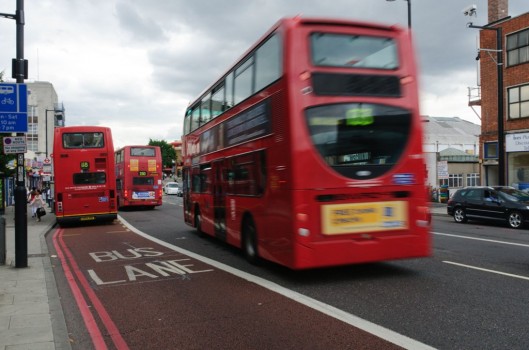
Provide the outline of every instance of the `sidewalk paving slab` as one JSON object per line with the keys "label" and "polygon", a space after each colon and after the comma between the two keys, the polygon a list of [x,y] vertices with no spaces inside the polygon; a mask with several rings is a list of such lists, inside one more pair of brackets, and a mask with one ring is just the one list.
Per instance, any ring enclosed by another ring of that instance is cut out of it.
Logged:
{"label": "sidewalk paving slab", "polygon": [[5,265],[0,265],[0,350],[16,350],[29,349],[34,350],[71,349],[61,304],[45,239],[45,235],[55,226],[55,216],[46,208],[48,213],[38,222],[28,214],[27,223],[27,254],[28,267],[16,268],[14,207],[6,207],[4,215],[5,220],[6,260]]}

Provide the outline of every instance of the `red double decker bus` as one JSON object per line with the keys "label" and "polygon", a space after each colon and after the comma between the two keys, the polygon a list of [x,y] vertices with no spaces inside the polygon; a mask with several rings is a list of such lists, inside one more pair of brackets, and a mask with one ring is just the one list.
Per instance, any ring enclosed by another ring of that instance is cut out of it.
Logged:
{"label": "red double decker bus", "polygon": [[113,141],[110,128],[97,126],[70,126],[70,127],[55,128],[53,152],[53,163],[55,179],[55,185],[54,194],[56,219],[58,224],[91,222],[96,220],[107,221],[112,221],[117,218]]}
{"label": "red double decker bus", "polygon": [[201,232],[214,236],[242,249],[250,262],[263,258],[296,269],[429,256],[431,252],[430,215],[425,185],[426,169],[422,149],[422,126],[419,112],[416,64],[409,32],[399,27],[343,20],[296,18],[279,21],[224,74],[203,92],[188,108],[185,115],[183,143],[184,178],[184,212],[186,222]]}
{"label": "red double decker bus", "polygon": [[138,206],[146,207],[152,209],[162,204],[162,159],[160,147],[156,146],[138,146],[126,146],[120,149],[115,152],[115,160],[116,182],[118,208]]}

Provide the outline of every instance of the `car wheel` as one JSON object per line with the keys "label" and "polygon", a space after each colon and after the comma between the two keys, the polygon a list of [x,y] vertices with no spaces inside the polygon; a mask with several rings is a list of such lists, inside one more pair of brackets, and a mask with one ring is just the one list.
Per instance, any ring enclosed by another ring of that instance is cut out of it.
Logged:
{"label": "car wheel", "polygon": [[254,222],[250,217],[244,220],[242,232],[242,247],[246,260],[252,264],[257,265],[260,260],[258,253],[257,244],[257,233]]}
{"label": "car wheel", "polygon": [[466,214],[464,209],[460,207],[454,209],[454,213],[453,215],[455,222],[459,223],[463,223],[467,222],[467,219]]}
{"label": "car wheel", "polygon": [[516,211],[514,211],[509,214],[508,219],[509,226],[516,229],[521,228],[523,224],[523,218],[520,212]]}

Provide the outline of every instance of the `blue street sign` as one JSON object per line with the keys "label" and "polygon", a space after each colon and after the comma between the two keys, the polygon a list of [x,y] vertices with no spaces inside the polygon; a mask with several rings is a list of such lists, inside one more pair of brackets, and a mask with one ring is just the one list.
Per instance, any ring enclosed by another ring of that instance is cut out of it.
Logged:
{"label": "blue street sign", "polygon": [[0,133],[9,133],[13,132],[28,133],[28,115],[27,111],[28,107],[27,84],[0,83]]}

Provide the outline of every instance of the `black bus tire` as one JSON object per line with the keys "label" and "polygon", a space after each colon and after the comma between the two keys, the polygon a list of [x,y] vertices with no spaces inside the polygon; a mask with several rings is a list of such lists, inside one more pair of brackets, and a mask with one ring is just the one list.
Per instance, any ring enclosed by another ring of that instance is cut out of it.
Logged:
{"label": "black bus tire", "polygon": [[244,255],[247,261],[254,265],[258,265],[260,261],[260,258],[258,254],[257,233],[254,222],[252,218],[245,218],[242,228],[242,247]]}

